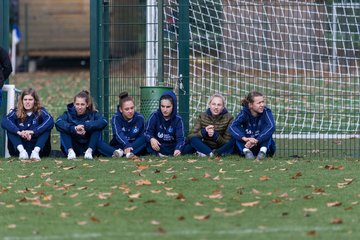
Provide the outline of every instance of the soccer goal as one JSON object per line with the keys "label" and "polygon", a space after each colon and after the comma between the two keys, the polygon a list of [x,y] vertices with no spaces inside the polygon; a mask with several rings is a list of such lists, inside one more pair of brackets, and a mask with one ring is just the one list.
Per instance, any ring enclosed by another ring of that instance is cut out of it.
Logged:
{"label": "soccer goal", "polygon": [[[231,0],[189,0],[190,14],[189,24],[190,38],[190,122],[194,121],[199,111],[205,110],[208,97],[215,92],[219,92],[227,96],[227,108],[235,115],[239,112],[241,99],[251,90],[263,92],[266,96],[267,104],[273,111],[277,126],[276,138],[328,139],[359,138],[360,119],[359,115],[360,103],[360,3],[356,1],[253,1]],[[179,77],[178,60],[178,36],[179,8],[179,0],[164,0],[164,78],[170,84]]]}
{"label": "soccer goal", "polygon": [[[16,85],[9,84],[5,84],[2,89],[2,91],[6,93],[7,97],[6,98],[6,113],[4,114],[8,114],[11,110],[15,108],[17,101],[19,95],[21,91],[14,86]],[[4,134],[4,148],[5,158],[11,157],[8,150],[7,145],[8,140],[6,134]]]}

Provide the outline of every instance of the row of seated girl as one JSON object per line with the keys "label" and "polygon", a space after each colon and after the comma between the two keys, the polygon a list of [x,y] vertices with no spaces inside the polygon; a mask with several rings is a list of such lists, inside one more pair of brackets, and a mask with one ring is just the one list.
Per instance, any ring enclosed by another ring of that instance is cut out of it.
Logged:
{"label": "row of seated girl", "polygon": [[[224,96],[216,93],[210,97],[207,110],[199,115],[187,138],[185,137],[183,120],[177,113],[177,101],[175,93],[171,91],[164,92],[160,98],[158,109],[150,115],[146,122],[143,115],[135,111],[134,99],[125,92],[119,94],[119,104],[117,110],[111,121],[113,137],[109,144],[102,140],[102,131],[109,123],[97,110],[88,91],[82,91],[74,96],[73,102],[67,105],[67,109],[55,122],[55,126],[60,134],[60,146],[62,151],[69,160],[75,160],[78,156],[82,156],[86,159],[93,159],[93,156],[122,157],[133,158],[137,155],[176,156],[195,153],[199,156],[224,156],[228,154],[237,153],[246,158],[262,160],[267,156],[272,156],[275,152],[275,143],[272,136],[275,130],[275,123],[270,109],[266,107],[263,95],[255,91],[250,93],[242,101],[243,108],[235,119],[226,109]],[[1,125],[7,132],[8,140],[8,149],[11,156],[17,156],[21,159],[28,159],[39,160],[50,155],[51,149],[50,133],[54,125],[54,119],[42,105],[35,89],[29,88],[21,92],[17,105],[2,121]]]}

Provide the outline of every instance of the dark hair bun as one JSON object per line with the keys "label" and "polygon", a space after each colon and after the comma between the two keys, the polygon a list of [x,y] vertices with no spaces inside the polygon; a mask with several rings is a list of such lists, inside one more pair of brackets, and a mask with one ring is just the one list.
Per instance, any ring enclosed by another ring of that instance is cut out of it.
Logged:
{"label": "dark hair bun", "polygon": [[129,96],[128,94],[129,93],[125,91],[125,92],[120,93],[119,95],[119,99],[121,100]]}

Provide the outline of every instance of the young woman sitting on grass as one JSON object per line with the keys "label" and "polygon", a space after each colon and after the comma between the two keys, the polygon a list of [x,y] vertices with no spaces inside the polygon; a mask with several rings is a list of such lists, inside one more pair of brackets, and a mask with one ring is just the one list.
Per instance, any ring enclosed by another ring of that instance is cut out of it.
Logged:
{"label": "young woman sitting on grass", "polygon": [[215,94],[210,97],[208,104],[208,109],[200,114],[197,119],[195,123],[193,128],[188,136],[191,146],[196,149],[198,155],[202,157],[209,156],[222,156],[233,153],[234,141],[228,131],[229,126],[233,120],[233,116],[228,112],[225,106],[225,100],[223,96],[219,94]]}
{"label": "young woman sitting on grass", "polygon": [[73,160],[77,158],[77,156],[84,156],[85,159],[93,159],[93,154],[99,155],[119,157],[122,155],[122,151],[113,149],[109,145],[102,142],[102,137],[101,135],[102,131],[108,124],[104,117],[99,113],[94,105],[91,97],[88,91],[82,91],[77,94],[74,97],[73,103],[67,104],[67,109],[55,122],[56,129],[60,132],[61,149],[65,155],[66,153],[68,160]]}
{"label": "young woman sitting on grass", "polygon": [[257,160],[262,160],[267,156],[273,156],[276,149],[275,142],[272,137],[275,130],[275,122],[271,110],[265,106],[264,94],[254,91],[248,94],[247,97],[243,99],[241,103],[243,107],[242,109],[233,122],[230,127],[230,131],[232,135],[236,140],[236,145],[241,155],[248,159],[255,159],[255,155]]}
{"label": "young woman sitting on grass", "polygon": [[185,142],[183,122],[182,118],[177,114],[177,101],[175,93],[172,91],[166,91],[161,95],[159,102],[159,106],[158,110],[152,113],[149,118],[148,122],[146,123],[145,134],[148,144],[147,149],[149,153],[162,157],[167,156],[179,156],[186,153],[182,152]]}
{"label": "young woman sitting on grass", "polygon": [[145,120],[143,115],[135,111],[135,107],[134,100],[127,92],[123,92],[119,94],[119,104],[117,109],[117,113],[113,116],[111,122],[113,133],[113,137],[111,141],[110,140],[110,145],[117,149],[122,149],[124,153],[127,158],[131,158],[139,154],[146,154],[146,139],[144,135]]}
{"label": "young woman sitting on grass", "polygon": [[7,131],[8,141],[8,149],[11,156],[17,156],[21,159],[29,159],[37,160],[41,160],[41,157],[48,157],[51,151],[50,132],[54,125],[54,121],[53,118],[41,104],[37,92],[31,88],[27,88],[22,91],[18,100],[17,107],[10,112],[7,116],[2,119],[1,127]]}

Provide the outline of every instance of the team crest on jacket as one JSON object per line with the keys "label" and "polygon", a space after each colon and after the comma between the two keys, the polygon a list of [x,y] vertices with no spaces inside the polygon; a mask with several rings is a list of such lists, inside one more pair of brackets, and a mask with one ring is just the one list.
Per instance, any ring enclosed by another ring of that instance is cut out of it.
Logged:
{"label": "team crest on jacket", "polygon": [[168,132],[171,133],[175,130],[170,126],[168,129]]}
{"label": "team crest on jacket", "polygon": [[162,139],[164,137],[163,133],[158,132],[157,136],[159,136],[157,137]]}
{"label": "team crest on jacket", "polygon": [[139,128],[136,126],[134,127],[132,132],[135,133],[139,132]]}

